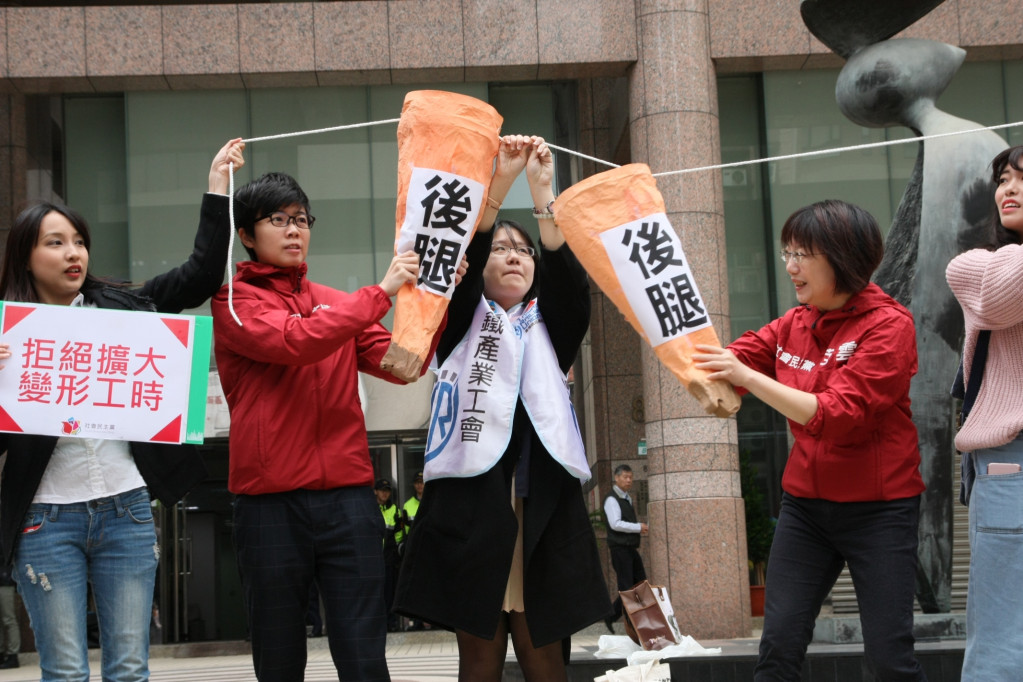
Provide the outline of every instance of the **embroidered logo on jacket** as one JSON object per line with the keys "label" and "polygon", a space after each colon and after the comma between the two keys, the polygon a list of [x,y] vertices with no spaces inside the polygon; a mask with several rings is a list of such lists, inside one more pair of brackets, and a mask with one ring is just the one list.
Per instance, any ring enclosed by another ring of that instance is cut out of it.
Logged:
{"label": "embroidered logo on jacket", "polygon": [[[776,358],[779,362],[792,368],[808,372],[812,371],[819,364],[786,351],[779,344],[776,348]],[[858,341],[848,341],[838,346],[837,353],[835,348],[828,348],[825,352],[823,358],[819,363],[821,367],[826,366],[833,358],[837,362],[847,362],[852,356],[858,346]]]}

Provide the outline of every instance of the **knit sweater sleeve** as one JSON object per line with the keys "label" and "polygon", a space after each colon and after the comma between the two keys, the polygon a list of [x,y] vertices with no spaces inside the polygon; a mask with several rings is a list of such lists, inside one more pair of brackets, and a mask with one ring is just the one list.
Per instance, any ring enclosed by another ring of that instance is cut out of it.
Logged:
{"label": "knit sweater sleeve", "polygon": [[1009,245],[992,252],[980,249],[965,252],[951,261],[946,270],[946,278],[969,323],[982,329],[1002,329],[1023,323],[1023,245]]}
{"label": "knit sweater sleeve", "polygon": [[1000,446],[1014,439],[1023,429],[1023,246],[1009,245],[992,252],[981,250],[969,251],[953,259],[946,270],[947,281],[963,310],[966,330],[963,357],[968,382],[979,331],[986,329],[992,332],[986,365],[978,396],[968,419],[956,436],[955,443],[958,450],[967,451]]}

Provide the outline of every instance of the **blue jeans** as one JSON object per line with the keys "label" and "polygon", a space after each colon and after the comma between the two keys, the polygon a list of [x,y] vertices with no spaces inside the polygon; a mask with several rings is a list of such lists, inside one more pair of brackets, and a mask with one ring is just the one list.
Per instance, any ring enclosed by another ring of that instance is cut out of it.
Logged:
{"label": "blue jeans", "polygon": [[86,682],[89,678],[86,620],[87,606],[87,582],[92,585],[100,630],[102,654],[102,677],[105,682],[136,682],[148,679],[149,633],[158,550],[150,499],[145,487],[111,497],[75,504],[31,504],[15,552],[13,573],[31,622],[40,659],[42,682]]}
{"label": "blue jeans", "polygon": [[784,494],[767,568],[764,625],[754,678],[757,682],[800,681],[805,654],[822,604],[835,582],[847,562],[858,602],[867,665],[877,681],[926,681],[926,677],[914,654],[913,611],[917,560],[919,496],[899,500],[868,502],[839,502],[800,498]]}
{"label": "blue jeans", "polygon": [[1023,668],[1023,593],[1020,588],[1020,581],[1023,576],[1023,473],[988,475],[988,463],[999,462],[1023,464],[1023,434],[1006,445],[971,453],[976,474],[969,500],[969,533],[971,553],[968,587],[966,648],[961,679],[965,682],[1018,679]]}

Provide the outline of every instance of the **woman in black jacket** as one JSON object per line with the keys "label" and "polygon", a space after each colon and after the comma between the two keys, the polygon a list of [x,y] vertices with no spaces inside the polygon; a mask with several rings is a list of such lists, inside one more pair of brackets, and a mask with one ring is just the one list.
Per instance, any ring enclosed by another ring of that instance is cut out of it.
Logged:
{"label": "woman in black jacket", "polygon": [[[459,651],[459,681],[494,682],[501,680],[509,634],[525,679],[549,682],[568,679],[561,643],[577,631],[610,614],[611,608],[595,539],[580,485],[591,475],[565,380],[589,326],[590,296],[587,275],[569,249],[551,214],[553,159],[543,139],[509,135],[502,140],[486,213],[466,252],[469,268],[450,300],[447,323],[437,350],[440,378],[434,392],[430,433],[425,460],[425,489],[414,527],[407,541],[395,599],[396,612],[455,630]],[[539,252],[520,224],[495,219],[497,205],[525,166],[542,240]]]}
{"label": "woman in black jacket", "polygon": [[[149,620],[159,551],[150,502],[152,496],[171,506],[207,474],[195,447],[111,440],[5,433],[0,434],[0,451],[7,451],[0,493],[0,536],[4,562],[14,561],[14,574],[34,631],[43,680],[88,680],[89,674],[86,625],[87,585],[92,585],[101,635],[103,680],[123,682],[148,679]],[[90,237],[85,219],[67,207],[43,201],[21,212],[9,232],[0,283],[0,298],[11,301],[170,313],[202,305],[222,284],[230,236],[227,226],[229,163],[242,167],[244,144],[238,139],[228,142],[214,158],[193,251],[186,263],[137,287],[106,282],[88,273]],[[8,345],[0,343],[0,362],[12,357]]]}

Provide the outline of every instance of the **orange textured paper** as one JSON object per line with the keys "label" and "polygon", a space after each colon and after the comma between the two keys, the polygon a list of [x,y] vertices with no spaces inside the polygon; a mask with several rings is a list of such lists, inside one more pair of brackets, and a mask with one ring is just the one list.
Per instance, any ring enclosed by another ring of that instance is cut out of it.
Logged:
{"label": "orange textured paper", "polygon": [[[554,205],[555,220],[571,249],[588,273],[645,341],[649,341],[627,299],[600,237],[602,232],[656,213],[665,213],[665,204],[649,168],[644,164],[631,164],[589,177],[570,187],[558,197]],[[701,403],[707,412],[723,416],[735,413],[741,402],[738,395],[728,383],[706,379],[707,372],[693,367],[694,343],[721,345],[715,330],[710,326],[673,339],[654,347],[654,351],[660,360]]]}
{"label": "orange textured paper", "polygon": [[[441,91],[413,91],[406,95],[398,127],[398,191],[396,215],[396,244],[405,218],[407,197],[413,167],[434,169],[451,173],[474,180],[489,188],[498,147],[502,116],[489,104],[465,95]],[[449,301],[441,295],[419,289],[410,284],[402,287],[397,294],[392,345],[420,359],[415,369],[406,362],[382,363],[384,369],[407,381],[414,381],[428,354],[432,339],[441,323]],[[477,219],[466,239],[471,239],[485,207],[481,206]]]}

